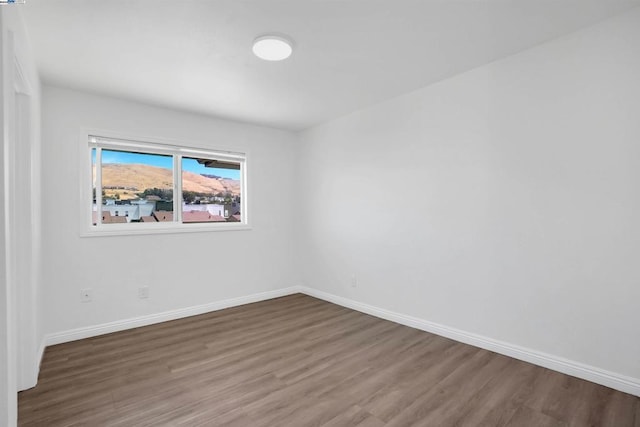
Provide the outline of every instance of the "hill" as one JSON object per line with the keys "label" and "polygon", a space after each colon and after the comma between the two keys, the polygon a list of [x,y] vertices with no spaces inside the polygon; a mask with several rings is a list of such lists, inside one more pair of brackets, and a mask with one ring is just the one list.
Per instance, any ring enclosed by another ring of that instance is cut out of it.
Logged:
{"label": "hill", "polygon": [[[153,166],[138,164],[103,164],[102,169],[102,184],[107,196],[111,197],[118,193],[121,199],[130,199],[137,198],[136,194],[150,188],[171,189],[173,177],[172,170]],[[226,178],[213,178],[184,171],[183,176],[183,190],[209,194],[230,193],[235,196],[240,194],[240,181]]]}

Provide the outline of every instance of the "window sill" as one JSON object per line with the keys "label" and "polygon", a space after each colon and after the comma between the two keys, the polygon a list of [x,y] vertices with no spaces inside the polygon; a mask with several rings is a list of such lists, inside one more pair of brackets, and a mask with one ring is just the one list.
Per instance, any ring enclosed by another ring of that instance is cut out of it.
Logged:
{"label": "window sill", "polygon": [[93,227],[84,230],[80,233],[80,237],[99,237],[120,236],[143,235],[166,234],[197,233],[252,230],[251,226],[247,224],[235,224],[231,223],[219,224],[179,224],[146,224],[141,226],[137,224],[133,226],[129,225],[118,225],[114,224],[97,227]]}

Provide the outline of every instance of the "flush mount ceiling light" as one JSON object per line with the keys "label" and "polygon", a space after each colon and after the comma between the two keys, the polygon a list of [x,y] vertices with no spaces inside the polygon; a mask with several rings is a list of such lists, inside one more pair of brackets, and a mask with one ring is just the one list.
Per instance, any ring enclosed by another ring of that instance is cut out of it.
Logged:
{"label": "flush mount ceiling light", "polygon": [[293,43],[291,39],[283,35],[264,35],[255,39],[253,43],[253,53],[258,57],[264,60],[271,61],[278,61],[286,59],[292,54],[293,48]]}

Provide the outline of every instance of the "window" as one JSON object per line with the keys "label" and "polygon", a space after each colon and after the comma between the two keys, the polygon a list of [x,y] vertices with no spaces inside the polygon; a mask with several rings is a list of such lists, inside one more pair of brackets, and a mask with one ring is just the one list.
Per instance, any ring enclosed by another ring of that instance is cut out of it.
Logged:
{"label": "window", "polygon": [[94,136],[89,136],[92,192],[89,234],[121,234],[154,232],[199,231],[247,228],[246,202],[246,155],[242,153],[203,150],[170,145],[132,141]]}

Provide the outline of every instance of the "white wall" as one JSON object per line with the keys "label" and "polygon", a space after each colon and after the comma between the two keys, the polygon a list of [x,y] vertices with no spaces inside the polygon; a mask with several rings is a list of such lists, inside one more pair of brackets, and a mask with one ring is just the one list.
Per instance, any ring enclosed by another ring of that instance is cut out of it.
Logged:
{"label": "white wall", "polygon": [[[15,385],[15,361],[11,357],[12,345],[14,346],[12,324],[15,323],[11,317],[13,308],[9,303],[11,292],[9,285],[7,271],[7,252],[6,229],[7,224],[6,207],[6,181],[5,177],[7,161],[5,153],[8,142],[8,131],[5,118],[6,112],[5,101],[0,103],[0,125],[2,146],[0,150],[0,163],[2,167],[2,173],[0,173],[0,189],[2,196],[0,200],[0,425],[15,425],[17,418],[16,406]],[[7,37],[5,29],[5,12],[0,8],[0,99],[4,100],[6,74],[5,67],[5,46]]]}
{"label": "white wall", "polygon": [[[306,285],[336,295],[634,378],[640,380],[640,262],[639,182],[640,170],[640,8],[629,13],[574,34],[358,112],[302,133],[298,167],[300,262]],[[352,274],[357,276],[357,288],[350,285]],[[398,209],[380,209],[390,204]]]}
{"label": "white wall", "polygon": [[[293,163],[295,135],[289,132],[216,119],[53,87],[45,86],[43,90],[43,169],[44,183],[41,209],[45,212],[43,224],[44,272],[43,296],[46,302],[42,315],[47,334],[51,334],[175,310],[292,286],[298,282],[291,267],[293,255],[293,231],[289,214],[294,208],[276,214],[271,208],[274,197],[280,197],[284,207],[293,190]],[[99,237],[80,237],[80,207],[79,159],[80,134],[82,128],[99,129],[127,135],[177,141],[189,146],[208,148],[226,148],[248,152],[248,179],[253,229],[245,231]],[[80,303],[81,288],[93,288],[93,302]],[[142,300],[137,298],[138,286],[150,286],[150,299]]]}
{"label": "white wall", "polygon": [[0,300],[2,304],[0,327],[0,385],[0,424],[10,426],[16,423],[16,391],[34,386],[37,379],[40,355],[39,346],[42,336],[38,313],[40,268],[40,213],[31,210],[32,204],[40,200],[40,84],[34,60],[31,54],[27,35],[18,7],[3,7],[1,12],[2,66],[2,172],[1,239],[2,245],[0,266],[2,273],[0,291]]}

